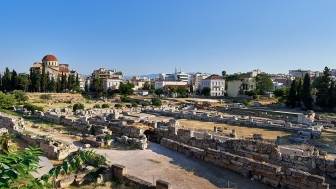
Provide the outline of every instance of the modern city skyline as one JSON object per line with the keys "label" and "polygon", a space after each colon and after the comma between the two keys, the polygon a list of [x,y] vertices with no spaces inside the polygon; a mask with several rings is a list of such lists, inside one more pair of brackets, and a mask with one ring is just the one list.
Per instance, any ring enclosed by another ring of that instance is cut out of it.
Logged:
{"label": "modern city skyline", "polygon": [[194,72],[198,71],[220,73],[221,70],[226,70],[230,73],[247,71],[257,68],[270,73],[282,72],[287,73],[289,69],[303,69],[322,70],[324,66],[336,67],[336,24],[334,7],[336,2],[331,0],[319,1],[315,0],[281,1],[258,0],[254,1],[241,0],[229,1],[174,0],[170,1],[155,0],[141,1],[81,1],[77,0],[69,1],[44,1],[40,0],[30,1],[11,0],[1,2],[0,11],[0,71],[7,67],[14,68],[20,72],[27,72],[32,63],[39,60],[44,54],[55,54],[61,63],[70,64],[79,72],[87,74],[92,70],[98,67],[116,68],[123,71],[127,75],[166,72],[172,72],[176,66],[187,72]]}

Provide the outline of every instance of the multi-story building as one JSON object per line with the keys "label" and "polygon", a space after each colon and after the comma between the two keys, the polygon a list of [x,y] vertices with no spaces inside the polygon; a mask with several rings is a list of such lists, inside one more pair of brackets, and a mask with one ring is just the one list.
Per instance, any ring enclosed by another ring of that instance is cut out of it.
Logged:
{"label": "multi-story building", "polygon": [[227,81],[227,93],[229,97],[236,97],[240,95],[245,95],[246,93],[247,92],[252,91],[256,89],[256,85],[255,78],[250,77],[248,78],[244,78],[233,80],[231,80]]}
{"label": "multi-story building", "polygon": [[289,70],[289,75],[294,77],[297,78],[304,78],[304,77],[307,73],[310,77],[310,78],[314,79],[319,76],[320,76],[321,73],[318,71],[304,70],[299,69],[295,70]]}
{"label": "multi-story building", "polygon": [[181,81],[188,82],[189,84],[190,80],[190,74],[175,70],[175,72],[173,73],[168,73],[170,74],[165,73],[161,73],[159,76],[158,80],[165,81]]}
{"label": "multi-story building", "polygon": [[90,81],[86,81],[86,84],[88,88],[90,88],[90,84],[94,82],[92,81],[95,79],[99,79],[102,81],[103,85],[103,89],[106,91],[109,89],[115,90],[119,89],[120,84],[123,80],[122,81],[123,77],[122,72],[119,72],[115,70],[109,70],[104,68],[100,68],[98,69],[93,71],[92,75],[88,80]]}
{"label": "multi-story building", "polygon": [[207,78],[202,80],[201,83],[201,90],[203,90],[205,88],[209,88],[210,90],[210,96],[224,96],[225,94],[225,81],[223,77],[218,75],[212,75],[208,77]]}
{"label": "multi-story building", "polygon": [[183,87],[188,88],[188,83],[184,81],[167,81],[157,80],[159,81],[155,81],[155,89],[160,89],[170,87]]}
{"label": "multi-story building", "polygon": [[70,73],[69,65],[67,64],[60,64],[56,56],[50,54],[43,57],[41,62],[35,62],[31,67],[32,70],[40,73],[44,70],[46,74],[48,73],[50,77],[52,77],[56,79],[58,77],[62,77],[60,76],[64,75],[68,76]]}
{"label": "multi-story building", "polygon": [[202,73],[196,73],[192,75],[191,78],[191,84],[193,92],[196,92],[202,90],[200,89],[201,87],[201,82],[204,78],[205,79],[211,75],[212,74]]}
{"label": "multi-story building", "polygon": [[134,88],[132,89],[137,90],[143,89],[144,86],[147,81],[149,85],[150,83],[150,79],[146,77],[140,78],[142,77],[133,77],[128,81],[134,85]]}

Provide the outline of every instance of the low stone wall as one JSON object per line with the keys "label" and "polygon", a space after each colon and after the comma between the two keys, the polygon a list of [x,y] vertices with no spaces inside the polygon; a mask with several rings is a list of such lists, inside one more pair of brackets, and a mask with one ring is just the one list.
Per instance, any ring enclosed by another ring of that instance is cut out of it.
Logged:
{"label": "low stone wall", "polygon": [[54,140],[50,139],[45,136],[41,136],[30,134],[28,134],[24,133],[25,124],[23,120],[21,119],[11,118],[0,114],[0,127],[8,129],[11,132],[16,134],[29,145],[34,146],[41,148],[41,149],[48,158],[58,160],[62,160],[66,158],[70,153],[77,151],[76,147],[69,144],[65,144],[59,141]]}
{"label": "low stone wall", "polygon": [[228,116],[216,115],[212,115],[205,113],[199,113],[187,111],[176,111],[156,109],[146,109],[142,111],[150,114],[155,114],[165,116],[173,117],[177,119],[188,119],[201,121],[214,122],[229,124],[241,126],[245,127],[262,128],[278,130],[282,131],[295,132],[301,131],[310,133],[314,136],[319,137],[321,132],[320,130],[315,130],[307,127],[300,124],[285,123],[281,123],[276,120],[265,120],[263,119],[259,120],[255,120],[247,118],[239,118],[236,116]]}
{"label": "low stone wall", "polygon": [[113,178],[118,180],[127,186],[129,186],[135,189],[172,189],[171,185],[167,182],[161,180],[157,180],[156,183],[156,185],[153,185],[153,184],[133,176],[127,174],[127,170],[125,166],[116,164],[115,164],[111,166],[111,170],[112,176]]}
{"label": "low stone wall", "polygon": [[241,156],[226,152],[218,151],[220,150],[206,149],[206,150],[190,146],[164,137],[161,141],[161,145],[194,158],[205,161],[236,172],[248,177],[258,180],[273,187],[283,187],[293,189],[304,189],[308,188],[315,189],[328,189],[329,185],[325,182],[325,178],[317,175],[311,175],[310,173],[290,168],[288,169],[279,166],[264,162],[254,160],[254,159]]}

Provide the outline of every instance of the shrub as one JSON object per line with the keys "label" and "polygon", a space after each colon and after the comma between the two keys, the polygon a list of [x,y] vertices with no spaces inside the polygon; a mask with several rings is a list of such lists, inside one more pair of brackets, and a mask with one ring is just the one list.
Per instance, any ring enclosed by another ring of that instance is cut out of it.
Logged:
{"label": "shrub", "polygon": [[104,103],[106,104],[102,104],[102,108],[109,108],[110,106],[111,105]]}
{"label": "shrub", "polygon": [[27,109],[27,110],[32,112],[39,111],[43,111],[43,107],[37,106],[30,103],[25,103],[23,107],[23,108]]}
{"label": "shrub", "polygon": [[13,107],[15,105],[16,101],[15,97],[13,95],[2,93],[4,92],[0,92],[0,108],[3,109],[9,109]]}
{"label": "shrub", "polygon": [[134,102],[133,104],[132,102],[132,107],[138,107],[138,103]]}
{"label": "shrub", "polygon": [[95,104],[94,107],[95,108],[99,109],[100,107],[101,109],[101,105],[99,104]]}
{"label": "shrub", "polygon": [[150,102],[146,101],[142,101],[140,104],[143,106],[149,106],[150,104]]}
{"label": "shrub", "polygon": [[45,100],[51,100],[52,98],[53,97],[49,94],[42,94],[41,96],[40,94],[40,99]]}
{"label": "shrub", "polygon": [[157,106],[161,106],[162,104],[161,100],[158,98],[153,98],[152,101],[152,105]]}
{"label": "shrub", "polygon": [[122,108],[122,105],[120,104],[115,104],[115,106],[113,107],[118,108]]}
{"label": "shrub", "polygon": [[24,92],[20,90],[17,90],[13,91],[13,94],[15,98],[19,103],[27,101],[29,99],[25,92]]}
{"label": "shrub", "polygon": [[73,105],[73,110],[74,112],[78,110],[83,110],[84,108],[84,104],[80,103],[77,103]]}

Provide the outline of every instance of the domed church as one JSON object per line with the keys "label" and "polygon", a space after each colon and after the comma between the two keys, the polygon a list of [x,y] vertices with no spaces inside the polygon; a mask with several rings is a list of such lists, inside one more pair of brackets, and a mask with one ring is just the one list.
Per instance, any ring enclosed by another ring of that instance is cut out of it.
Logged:
{"label": "domed church", "polygon": [[49,73],[49,76],[55,78],[60,77],[63,75],[64,75],[68,76],[70,73],[69,65],[67,64],[59,64],[58,60],[55,55],[48,54],[43,57],[41,62],[36,62],[32,65],[31,69],[32,69],[41,73],[42,73],[44,66],[45,73]]}

